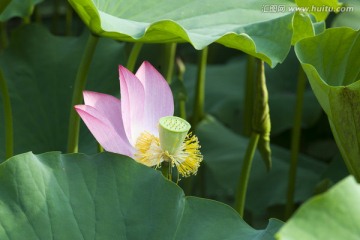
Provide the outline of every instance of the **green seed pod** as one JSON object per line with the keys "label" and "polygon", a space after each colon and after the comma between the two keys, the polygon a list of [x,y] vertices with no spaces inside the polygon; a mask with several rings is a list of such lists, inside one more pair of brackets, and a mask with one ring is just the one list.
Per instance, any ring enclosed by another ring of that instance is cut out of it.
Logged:
{"label": "green seed pod", "polygon": [[187,121],[181,118],[173,116],[166,116],[168,117],[164,117],[159,120],[159,131],[160,145],[163,150],[168,152],[169,154],[173,154],[180,148],[184,141],[191,126]]}
{"label": "green seed pod", "polygon": [[260,139],[258,145],[258,150],[259,150],[267,168],[269,171],[271,167],[271,159],[270,138],[271,124],[270,119],[270,115],[268,101],[268,93],[266,83],[264,66],[264,62],[258,59],[258,72],[257,77],[256,88],[253,117],[252,127],[253,131],[260,134]]}

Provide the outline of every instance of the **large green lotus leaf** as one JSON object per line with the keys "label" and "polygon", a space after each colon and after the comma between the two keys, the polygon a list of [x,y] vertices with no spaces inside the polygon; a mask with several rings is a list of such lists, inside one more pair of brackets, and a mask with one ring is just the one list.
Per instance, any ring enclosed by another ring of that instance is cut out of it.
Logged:
{"label": "large green lotus leaf", "polygon": [[360,1],[356,0],[343,0],[344,4],[344,6],[343,4],[344,10],[347,9],[347,10],[339,14],[334,20],[332,23],[332,27],[350,27],[356,30],[360,29],[360,23],[359,25],[360,19]]}
{"label": "large green lotus leaf", "polygon": [[325,193],[314,197],[300,207],[296,213],[290,219],[280,230],[276,235],[276,238],[280,240],[316,240],[321,239],[336,240],[340,239],[353,240],[359,239],[360,233],[360,207],[359,203],[360,199],[360,186],[356,182],[353,177],[347,177],[328,191]]}
{"label": "large green lotus leaf", "polygon": [[163,177],[160,172],[137,163],[130,158],[115,154],[105,153],[89,156],[82,154],[74,154],[62,155],[57,152],[52,152],[36,155],[29,152],[11,158],[0,165],[0,238],[5,240],[22,239],[33,240],[64,239],[168,239],[245,239],[260,240],[272,239],[282,224],[279,220],[271,220],[266,230],[255,230],[245,223],[235,210],[224,204],[210,200],[191,197],[185,197],[183,191],[177,186]]}
{"label": "large green lotus leaf", "polygon": [[[204,156],[204,162],[207,185],[206,188],[208,196],[231,198],[234,194],[241,169],[243,160],[249,139],[235,134],[211,117],[207,117],[197,126],[197,134],[200,140],[202,147],[201,149]],[[284,204],[287,188],[287,182],[290,158],[290,151],[277,146],[271,145],[273,163],[271,171],[267,172],[260,155],[257,151],[253,161],[247,196],[246,209],[255,214],[263,214],[268,206]],[[313,194],[314,188],[317,183],[320,179],[320,175],[325,169],[325,165],[318,163],[313,159],[300,154],[297,176],[295,199],[296,202],[302,202]]]}
{"label": "large green lotus leaf", "polygon": [[[30,25],[16,31],[13,35],[9,47],[0,54],[0,65],[8,84],[13,109],[14,127],[15,153],[22,153],[28,151],[38,153],[55,150],[66,151],[68,123],[74,80],[86,42],[88,33],[78,37],[57,37],[52,35],[44,28],[37,25]],[[90,69],[87,89],[115,94],[119,94],[118,64],[124,64],[125,60],[124,51],[124,45],[109,39],[101,39],[98,44],[94,59]],[[90,133],[86,128],[81,133],[81,151],[95,152],[97,148]],[[3,111],[0,110],[0,157],[2,162],[4,155],[4,144]],[[0,106],[2,106],[1,97]]]}
{"label": "large green lotus leaf", "polygon": [[[88,27],[96,34],[125,41],[136,41],[152,43],[177,42],[189,42],[197,49],[202,49],[215,41],[228,47],[241,50],[267,62],[270,66],[274,66],[285,59],[291,45],[294,12],[288,10],[289,7],[296,7],[295,3],[290,0],[275,0],[270,3],[265,0],[230,0],[220,2],[216,0],[188,0],[184,1],[170,0],[163,1],[151,0],[136,1],[132,0],[123,1],[109,0],[104,1],[84,0],[68,0]],[[305,22],[298,22],[299,26],[293,27],[300,27]],[[300,28],[304,30],[309,30],[309,28]],[[305,31],[304,36],[309,35]]]}
{"label": "large green lotus leaf", "polygon": [[[21,18],[29,17],[32,13],[35,5],[43,1],[44,0],[10,0],[10,2],[8,0],[1,0],[2,2],[0,5],[0,10],[4,5],[5,7],[3,13],[1,10],[0,13],[0,22],[4,22],[13,17],[23,17]],[[5,5],[7,1],[8,2],[9,2],[7,5]]]}
{"label": "large green lotus leaf", "polygon": [[360,31],[355,31],[349,28],[336,28],[326,30],[324,33],[314,37],[301,40],[296,46],[296,53],[304,69],[307,74],[314,92],[317,98],[328,117],[333,134],[346,164],[350,172],[355,175],[358,181],[360,181],[360,111],[359,107],[360,101],[360,58],[357,56],[360,51]]}
{"label": "large green lotus leaf", "polygon": [[[214,116],[232,129],[239,133],[241,132],[243,115],[245,86],[246,63],[245,59],[236,59],[223,65],[208,65],[206,70],[205,105],[205,110]],[[280,65],[273,69],[267,67],[266,71],[267,85],[269,93],[269,100],[271,121],[272,125],[271,133],[275,135],[289,129],[293,126],[296,97],[297,75],[299,71],[299,64],[295,54],[292,50],[285,61]],[[305,128],[312,126],[318,120],[321,115],[322,110],[310,88],[305,91],[302,126]],[[188,97],[188,108],[190,114],[192,111],[192,105],[195,92],[195,83],[197,67],[190,64],[186,66],[186,72],[184,76],[184,82],[187,89]]]}

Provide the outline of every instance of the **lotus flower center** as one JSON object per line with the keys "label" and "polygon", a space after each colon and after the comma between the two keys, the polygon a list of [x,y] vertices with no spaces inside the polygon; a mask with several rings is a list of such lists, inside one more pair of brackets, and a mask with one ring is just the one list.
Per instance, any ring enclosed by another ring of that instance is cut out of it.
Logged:
{"label": "lotus flower center", "polygon": [[148,166],[160,167],[162,162],[170,162],[171,165],[177,167],[179,173],[184,176],[188,176],[191,174],[196,174],[198,168],[202,160],[202,156],[199,150],[200,146],[197,137],[188,133],[191,127],[187,121],[178,117],[170,116],[159,119],[159,137],[153,135],[147,132],[143,132],[138,138],[135,145],[136,151],[135,156],[135,160]]}

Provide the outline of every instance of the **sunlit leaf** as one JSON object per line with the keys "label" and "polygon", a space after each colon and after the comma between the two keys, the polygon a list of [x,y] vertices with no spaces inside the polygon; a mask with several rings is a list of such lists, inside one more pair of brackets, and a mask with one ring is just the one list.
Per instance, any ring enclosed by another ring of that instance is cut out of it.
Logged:
{"label": "sunlit leaf", "polygon": [[350,172],[355,175],[358,181],[360,181],[360,115],[359,105],[360,101],[360,58],[357,56],[360,51],[360,31],[355,31],[349,28],[336,28],[326,30],[323,34],[300,41],[295,47],[296,53],[309,79],[314,92],[323,109],[327,114],[333,134],[347,166]]}
{"label": "sunlit leaf", "polygon": [[309,240],[328,239],[338,239],[355,240],[359,239],[360,233],[360,208],[359,204],[360,194],[360,186],[356,182],[353,177],[348,177],[336,185],[327,192],[321,195],[314,197],[304,204],[300,208],[280,230],[276,235],[276,238],[280,240],[301,240],[305,239]]}
{"label": "sunlit leaf", "polygon": [[318,21],[322,21],[326,19],[330,12],[338,12],[341,5],[338,1],[339,0],[295,0],[295,1],[300,8],[301,6],[304,12],[308,12],[314,15]]}
{"label": "sunlit leaf", "polygon": [[[129,0],[125,1],[107,0],[102,1],[86,0],[69,0],[71,4],[91,31],[99,35],[125,41],[135,41],[156,43],[173,42],[189,42],[197,49],[202,49],[215,41],[228,47],[237,49],[262,59],[271,66],[283,61],[290,49],[292,36],[292,21],[294,13],[287,8],[296,6],[292,0],[277,0],[270,3],[265,0],[249,0],[243,1],[233,0],[220,2],[216,0],[188,0],[184,1],[170,0],[163,1],[151,0],[139,1]],[[304,22],[298,22],[296,26],[306,31],[310,28],[300,27]],[[309,33],[304,32],[305,36]]]}
{"label": "sunlit leaf", "polygon": [[292,44],[294,44],[298,41],[306,37],[310,37],[315,35],[318,34],[318,30],[323,24],[324,26],[324,22],[317,23],[320,25],[314,25],[316,24],[312,22],[312,20],[307,13],[297,12],[294,15],[293,21],[294,31],[292,39]]}
{"label": "sunlit leaf", "polygon": [[273,239],[274,234],[282,224],[279,220],[271,220],[266,230],[256,230],[247,225],[233,209],[221,203],[209,200],[192,197],[185,197],[181,189],[173,183],[165,179],[160,172],[137,163],[133,160],[120,155],[106,153],[90,156],[79,154],[62,155],[56,151],[39,155],[27,153],[13,157],[0,165],[0,224],[0,238],[5,240],[22,239],[85,239],[147,239],[151,240],[168,239],[252,239]]}

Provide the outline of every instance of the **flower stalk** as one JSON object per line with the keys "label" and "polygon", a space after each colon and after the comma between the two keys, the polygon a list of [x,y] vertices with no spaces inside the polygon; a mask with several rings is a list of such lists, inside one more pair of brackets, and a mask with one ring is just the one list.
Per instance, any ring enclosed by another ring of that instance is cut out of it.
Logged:
{"label": "flower stalk", "polygon": [[138,57],[143,45],[143,43],[139,42],[135,42],[132,47],[127,61],[126,67],[129,71],[133,72],[135,67],[136,62],[138,58]]}
{"label": "flower stalk", "polygon": [[1,50],[6,48],[8,44],[8,38],[7,33],[6,22],[0,22],[0,52]]}
{"label": "flower stalk", "polygon": [[245,89],[244,112],[243,116],[244,120],[244,126],[243,133],[246,137],[251,135],[252,125],[252,119],[254,107],[254,89],[255,83],[254,85],[255,77],[255,57],[248,55],[247,58],[246,78]]}
{"label": "flower stalk", "polygon": [[164,70],[163,69],[163,74],[165,77],[166,81],[170,84],[171,84],[174,70],[175,57],[177,44],[175,43],[166,43],[164,46],[164,57],[162,65]]}
{"label": "flower stalk", "polygon": [[52,32],[56,34],[58,34],[60,18],[60,0],[54,0],[53,3],[53,9],[52,26]]}
{"label": "flower stalk", "polygon": [[201,50],[198,62],[198,70],[197,77],[196,90],[192,119],[192,125],[195,129],[197,125],[205,115],[204,111],[205,91],[205,82],[206,68],[208,51],[208,47],[207,47],[202,50]]}
{"label": "flower stalk", "polygon": [[300,67],[298,75],[297,89],[297,93],[295,109],[294,124],[292,129],[291,142],[291,153],[290,166],[288,178],[287,198],[286,207],[285,218],[288,219],[291,215],[294,209],[294,199],[296,180],[298,160],[299,150],[301,135],[301,124],[303,109],[303,104],[306,85],[306,76],[304,70]]}
{"label": "flower stalk", "polygon": [[68,3],[67,2],[66,9],[66,13],[65,17],[66,23],[66,28],[65,32],[67,36],[71,36],[72,32],[72,26],[73,14],[73,10],[72,6]]}
{"label": "flower stalk", "polygon": [[260,134],[253,132],[252,132],[248,146],[245,155],[238,184],[237,186],[236,195],[235,208],[242,217],[244,216],[245,203],[248,184],[253,158],[256,150],[260,135]]}
{"label": "flower stalk", "polygon": [[4,107],[4,112],[5,120],[4,118],[5,124],[5,155],[6,159],[11,158],[9,157],[13,156],[14,150],[14,145],[13,126],[12,109],[11,105],[10,98],[6,81],[1,70],[0,71],[0,90],[2,95]]}
{"label": "flower stalk", "polygon": [[184,81],[185,65],[180,58],[177,58],[176,61],[177,69],[178,69],[177,73],[177,77],[182,87],[182,92],[181,90],[178,96],[179,110],[179,116],[183,119],[187,119],[186,108],[186,90],[184,86]]}
{"label": "flower stalk", "polygon": [[250,175],[253,158],[256,150],[258,148],[266,164],[268,170],[271,166],[271,160],[270,155],[271,153],[269,145],[270,137],[270,119],[268,101],[268,94],[266,85],[265,74],[264,62],[258,59],[257,63],[256,88],[255,97],[253,106],[252,123],[252,128],[250,140],[245,155],[237,188],[235,199],[235,208],[241,216],[243,216],[245,207],[246,197],[248,182]]}
{"label": "flower stalk", "polygon": [[80,125],[80,118],[73,108],[74,105],[81,103],[82,99],[82,92],[86,86],[86,82],[89,69],[99,38],[92,34],[90,34],[86,45],[85,49],[75,80],[73,94],[71,106],[69,122],[68,143],[67,152],[74,153],[78,152],[78,148]]}

